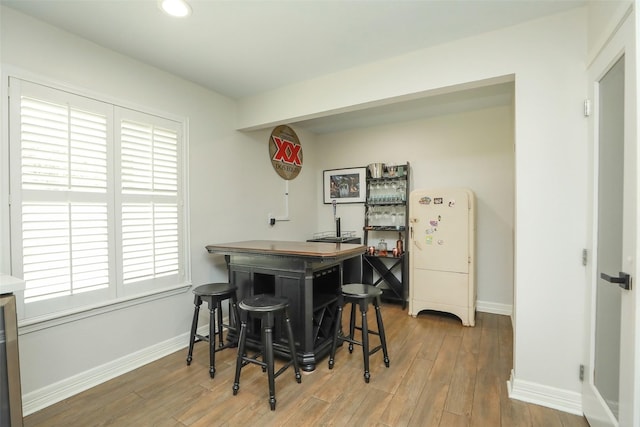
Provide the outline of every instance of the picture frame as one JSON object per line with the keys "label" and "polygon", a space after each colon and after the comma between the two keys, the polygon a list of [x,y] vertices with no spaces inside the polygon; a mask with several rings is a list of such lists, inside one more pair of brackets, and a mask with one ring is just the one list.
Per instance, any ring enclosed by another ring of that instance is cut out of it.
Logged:
{"label": "picture frame", "polygon": [[366,198],[366,167],[358,167],[354,168],[338,169],[327,170],[323,171],[323,182],[324,204],[333,204],[334,199],[338,203],[364,203]]}

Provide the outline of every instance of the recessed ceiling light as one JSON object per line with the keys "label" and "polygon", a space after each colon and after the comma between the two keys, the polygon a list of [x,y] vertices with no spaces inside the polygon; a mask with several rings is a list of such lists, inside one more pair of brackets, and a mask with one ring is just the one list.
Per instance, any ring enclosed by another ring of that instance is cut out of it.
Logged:
{"label": "recessed ceiling light", "polygon": [[158,2],[160,9],[169,15],[175,17],[185,17],[191,14],[191,8],[189,4],[184,0],[158,0]]}

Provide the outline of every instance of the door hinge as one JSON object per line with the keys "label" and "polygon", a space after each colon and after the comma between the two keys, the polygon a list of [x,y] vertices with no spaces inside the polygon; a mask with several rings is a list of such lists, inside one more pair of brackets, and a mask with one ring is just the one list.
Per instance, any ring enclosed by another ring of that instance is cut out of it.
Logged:
{"label": "door hinge", "polygon": [[582,250],[582,265],[585,266],[587,265],[588,259],[588,251],[586,248]]}
{"label": "door hinge", "polygon": [[585,367],[582,363],[579,368],[579,379],[581,382],[584,381],[584,375]]}
{"label": "door hinge", "polygon": [[589,117],[591,114],[591,102],[589,99],[585,99],[584,101],[583,108],[584,117]]}

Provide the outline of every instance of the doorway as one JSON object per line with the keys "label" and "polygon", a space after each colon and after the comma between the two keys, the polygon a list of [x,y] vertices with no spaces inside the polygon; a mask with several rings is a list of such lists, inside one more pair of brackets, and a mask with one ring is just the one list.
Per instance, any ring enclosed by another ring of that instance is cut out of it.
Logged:
{"label": "doorway", "polygon": [[594,111],[592,118],[593,161],[590,169],[593,198],[591,220],[593,259],[588,269],[587,318],[587,343],[582,396],[584,413],[592,426],[619,426],[634,425],[634,361],[636,328],[631,319],[635,319],[635,293],[633,289],[633,278],[636,274],[636,195],[635,98],[634,66],[632,45],[633,41],[632,22],[628,18],[589,69],[589,80],[592,84]]}

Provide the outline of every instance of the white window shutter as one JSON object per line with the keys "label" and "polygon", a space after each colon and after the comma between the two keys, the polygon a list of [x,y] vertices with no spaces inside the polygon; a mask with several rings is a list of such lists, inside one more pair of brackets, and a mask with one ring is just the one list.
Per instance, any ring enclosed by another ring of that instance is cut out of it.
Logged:
{"label": "white window shutter", "polygon": [[122,120],[121,128],[122,172],[122,190],[124,194],[148,194],[177,196],[178,188],[178,136],[175,130],[164,129],[156,127],[150,124],[137,123],[129,120]]}
{"label": "white window shutter", "polygon": [[107,199],[97,200],[90,193],[107,193],[107,117],[103,114],[87,112],[75,107],[69,102],[46,101],[23,95],[20,100],[21,179],[22,191],[22,237],[23,275],[26,282],[25,299],[26,303],[109,287],[109,233],[107,215]]}
{"label": "white window shutter", "polygon": [[107,186],[107,121],[104,115],[86,112],[68,105],[56,104],[22,96],[21,106],[22,190],[49,190],[106,192]]}
{"label": "white window shutter", "polygon": [[177,121],[117,106],[91,98],[10,77],[10,145],[11,193],[12,269],[26,280],[24,317],[37,316],[94,304],[108,303],[112,300],[161,290],[183,283],[185,279],[185,243],[182,198],[182,124]]}
{"label": "white window shutter", "polygon": [[122,238],[121,244],[122,270],[123,285],[151,283],[169,277],[178,277],[181,273],[180,229],[181,221],[178,208],[180,159],[178,147],[179,135],[176,123],[148,116],[142,118],[138,112],[119,111],[121,127],[120,139],[122,166],[121,178],[122,204],[121,218]]}

